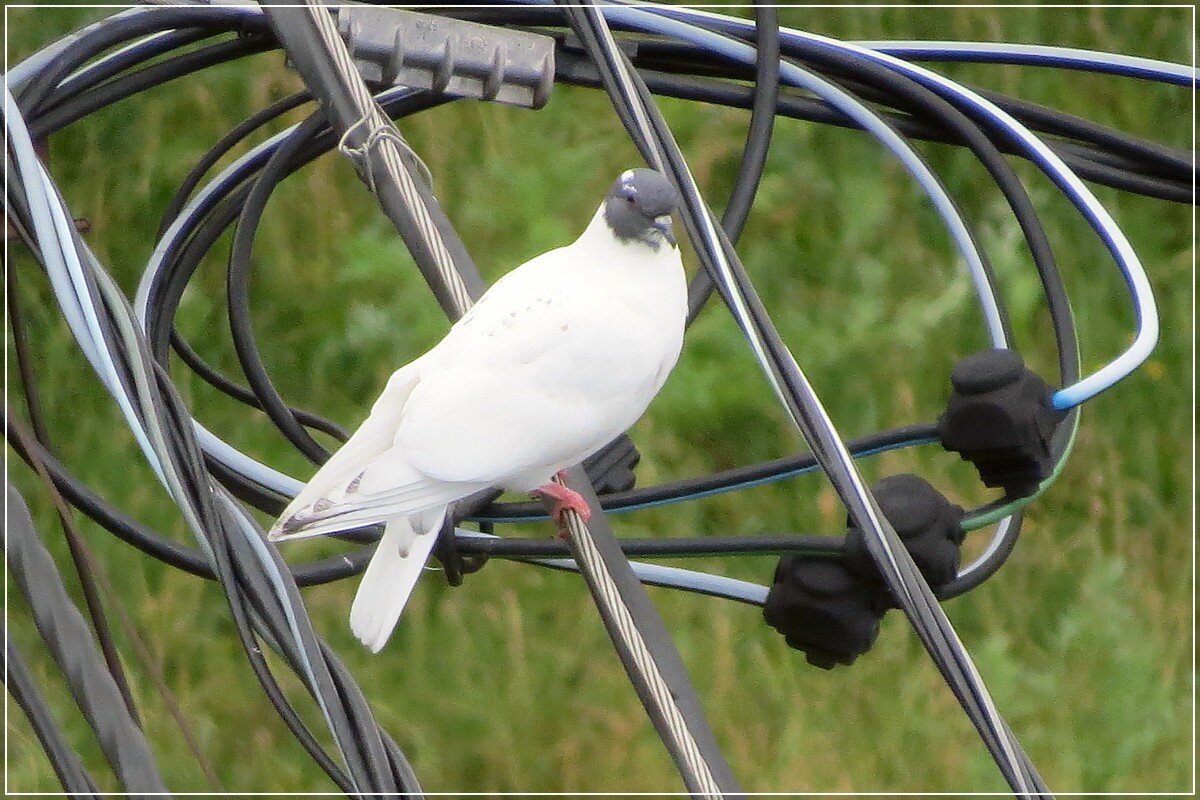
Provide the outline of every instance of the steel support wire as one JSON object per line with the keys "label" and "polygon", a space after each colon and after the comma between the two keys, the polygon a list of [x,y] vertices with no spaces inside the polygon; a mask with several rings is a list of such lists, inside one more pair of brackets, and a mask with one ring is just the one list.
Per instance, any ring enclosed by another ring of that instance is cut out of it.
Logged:
{"label": "steel support wire", "polygon": [[[605,60],[616,67],[613,77],[621,90],[614,103],[626,105],[625,117],[637,119],[642,139],[658,144],[659,165],[672,171],[696,233],[692,240],[702,249],[702,261],[715,272],[714,278],[751,343],[760,362],[785,407],[842,498],[854,524],[867,533],[866,543],[888,586],[981,735],[1006,780],[1020,797],[1045,790],[1044,783],[1000,716],[962,644],[904,546],[871,497],[822,405],[770,320],[742,266],[703,200],[668,128],[624,55],[616,46],[602,13],[593,5],[583,8],[599,34]],[[658,25],[658,32],[699,43],[713,34],[684,25]],[[649,15],[635,9],[606,7],[605,13],[615,11],[640,18]],[[802,78],[798,69],[787,65],[783,78]],[[828,91],[825,98],[837,104],[840,91]]]}
{"label": "steel support wire", "polygon": [[299,7],[264,6],[266,18],[311,90],[316,90],[333,126],[342,134],[338,149],[353,159],[384,210],[397,229],[446,313],[456,320],[483,290],[483,281],[430,189],[413,178],[408,165],[420,162],[389,118],[382,112],[358,72],[329,12],[315,0],[307,0]]}
{"label": "steel support wire", "polygon": [[[610,633],[655,725],[675,759],[688,788],[696,796],[735,795],[741,792],[703,717],[701,705],[663,623],[599,513],[590,528],[573,513],[568,514],[569,530],[590,589],[607,622]],[[334,98],[322,97],[334,110],[347,137],[363,125],[361,149],[364,167],[381,202],[396,185],[416,187],[400,159],[399,146],[403,141],[389,119],[379,111],[348,54],[328,13],[312,0],[302,9],[265,8],[266,13],[315,95],[321,96],[328,83],[340,88],[329,90]],[[422,248],[441,257],[435,270],[422,270],[445,308],[456,317],[464,313],[481,286],[467,286],[440,237],[450,225],[446,220],[443,225],[421,225]],[[401,202],[420,205],[426,199],[416,191],[397,191]],[[577,470],[573,477],[576,490],[591,491],[585,476]],[[372,160],[372,142],[376,140],[382,159],[378,170]],[[421,208],[406,208],[404,218],[421,218]],[[326,49],[326,59],[315,58],[318,46]]]}
{"label": "steel support wire", "polygon": [[96,736],[101,749],[125,791],[135,794],[167,792],[144,734],[132,718],[121,694],[96,647],[86,622],[68,595],[55,563],[38,536],[23,497],[11,484],[6,484],[6,557],[12,578],[29,605],[36,626],[53,658],[59,666],[76,701]]}

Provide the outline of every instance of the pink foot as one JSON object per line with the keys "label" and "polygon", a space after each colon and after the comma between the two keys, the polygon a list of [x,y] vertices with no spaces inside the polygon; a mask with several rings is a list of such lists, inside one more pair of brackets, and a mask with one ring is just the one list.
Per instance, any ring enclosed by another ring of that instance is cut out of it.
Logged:
{"label": "pink foot", "polygon": [[555,501],[551,513],[551,517],[560,527],[563,522],[563,514],[568,510],[574,510],[585,523],[590,519],[591,511],[585,499],[577,492],[562,484],[552,481],[538,488],[535,493],[550,497]]}

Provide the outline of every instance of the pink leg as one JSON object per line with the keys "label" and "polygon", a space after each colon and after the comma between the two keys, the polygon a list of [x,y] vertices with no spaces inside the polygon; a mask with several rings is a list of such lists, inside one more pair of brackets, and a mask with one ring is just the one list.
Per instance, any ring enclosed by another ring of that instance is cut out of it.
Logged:
{"label": "pink leg", "polygon": [[585,499],[578,493],[564,485],[552,481],[538,488],[535,493],[550,497],[555,501],[551,515],[555,522],[561,526],[563,514],[568,510],[576,511],[585,523],[590,519],[591,511]]}

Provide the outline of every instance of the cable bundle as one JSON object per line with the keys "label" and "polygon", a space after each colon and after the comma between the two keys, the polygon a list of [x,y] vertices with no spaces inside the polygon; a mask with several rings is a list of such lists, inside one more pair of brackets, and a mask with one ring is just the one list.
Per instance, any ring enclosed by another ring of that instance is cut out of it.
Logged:
{"label": "cable bundle", "polygon": [[[1021,101],[965,88],[901,58],[932,56],[947,60],[1055,60],[1054,64],[1189,85],[1189,70],[1156,62],[1063,50],[890,43],[853,45],[779,27],[771,8],[756,9],[755,23],[684,9],[605,5],[595,8],[501,5],[446,12],[483,23],[541,28],[558,40],[558,82],[605,88],[647,162],[674,175],[688,203],[685,224],[706,268],[691,284],[691,320],[716,289],[748,337],[772,384],[815,453],[663,485],[606,493],[600,503],[608,510],[634,510],[777,480],[821,467],[830,474],[884,576],[1018,795],[1046,788],[993,706],[933,595],[863,485],[849,458],[938,440],[939,427],[929,422],[843,444],[772,325],[733,249],[755,197],[776,114],[866,130],[894,154],[931,199],[969,269],[994,347],[1012,346],[1004,305],[989,264],[956,205],[909,139],[945,142],[969,148],[997,183],[1021,228],[1045,292],[1059,355],[1060,383],[1053,405],[1067,415],[1052,439],[1052,472],[1032,489],[967,512],[961,524],[965,531],[1000,522],[987,553],[937,592],[943,598],[969,590],[995,572],[1011,550],[1020,527],[1020,509],[1048,486],[1064,465],[1078,422],[1077,406],[1131,372],[1153,347],[1158,323],[1145,274],[1122,232],[1079,178],[1174,202],[1192,202],[1192,155]],[[56,461],[44,444],[13,442],[27,461],[43,464],[67,499],[116,535],[169,564],[222,582],[247,655],[266,693],[299,739],[340,788],[348,792],[420,791],[402,753],[375,724],[352,679],[308,624],[296,587],[344,578],[364,568],[370,546],[341,557],[288,567],[268,544],[241,503],[275,514],[301,484],[234,448],[191,418],[164,372],[171,351],[214,388],[265,412],[283,435],[316,464],[329,455],[305,429],[320,430],[344,440],[344,431],[314,412],[292,408],[276,393],[251,332],[248,296],[250,253],[264,206],[280,181],[342,142],[321,112],[252,149],[205,183],[205,177],[222,156],[270,121],[313,100],[303,91],[246,119],[201,159],[166,208],[156,248],[131,306],[73,229],[65,206],[34,153],[34,141],[140,91],[212,66],[278,47],[257,7],[136,8],[113,16],[40,52],[10,72],[5,117],[10,143],[7,209],[47,271],[67,323],[197,537],[197,548],[183,547],[107,505]],[[1132,346],[1111,363],[1081,381],[1074,323],[1046,233],[1006,153],[1032,161],[1059,186],[1110,249],[1131,290],[1140,328]],[[751,123],[734,192],[721,221],[708,211],[664,122],[654,109],[653,94],[752,109]],[[248,387],[216,371],[174,330],[173,319],[184,291],[203,257],[236,222],[227,286],[234,341]],[[799,536],[623,542],[626,554],[840,553],[840,539]],[[334,734],[343,764],[324,751],[287,702],[259,650],[260,641],[271,646],[304,681]],[[550,567],[575,568],[562,543],[492,537],[459,529],[453,544],[460,553],[533,560]],[[634,564],[642,581],[762,604],[766,588],[686,570]],[[373,98],[387,116],[400,119],[452,100],[430,91],[393,87]],[[492,503],[476,509],[470,518],[490,524],[541,516],[535,505]],[[479,287],[466,253],[454,236],[449,251],[472,292]],[[423,269],[436,254],[413,251]],[[461,308],[450,295],[438,294],[444,308]],[[365,530],[348,538],[369,542],[375,533]]]}

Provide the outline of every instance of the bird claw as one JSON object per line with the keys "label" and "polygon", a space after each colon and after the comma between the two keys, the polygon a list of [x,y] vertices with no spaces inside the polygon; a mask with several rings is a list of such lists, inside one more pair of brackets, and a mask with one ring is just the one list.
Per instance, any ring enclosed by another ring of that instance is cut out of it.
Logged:
{"label": "bird claw", "polygon": [[569,510],[576,512],[585,524],[590,518],[591,510],[586,500],[577,492],[562,484],[554,482],[550,482],[536,489],[536,493],[550,498],[554,501],[550,515],[561,530],[565,529],[563,515]]}

